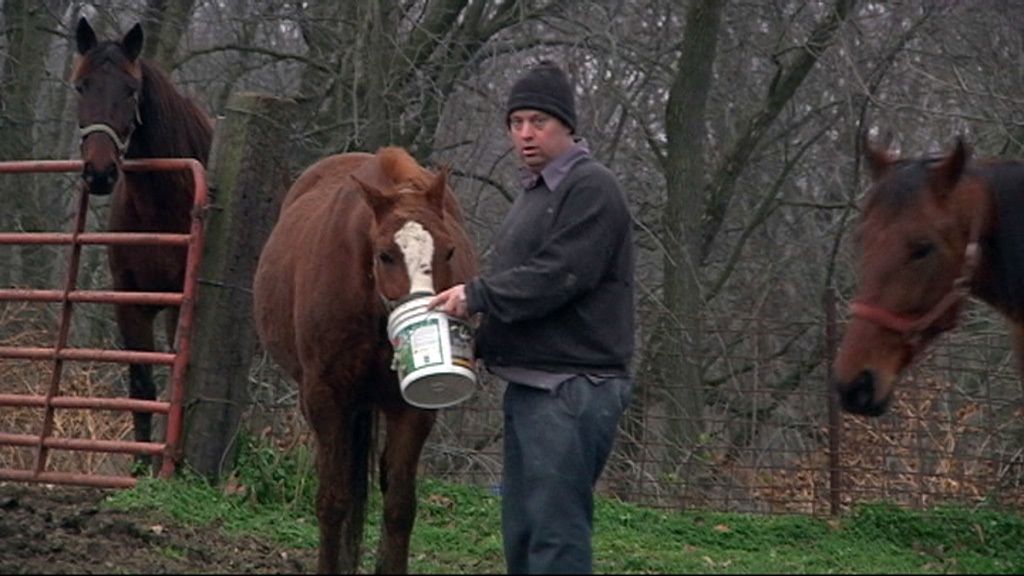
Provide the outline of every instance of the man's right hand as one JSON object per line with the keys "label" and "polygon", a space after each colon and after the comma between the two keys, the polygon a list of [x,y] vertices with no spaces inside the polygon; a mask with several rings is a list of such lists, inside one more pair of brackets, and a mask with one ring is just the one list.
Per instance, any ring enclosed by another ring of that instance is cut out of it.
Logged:
{"label": "man's right hand", "polygon": [[458,318],[468,318],[468,311],[465,288],[465,284],[458,284],[434,296],[427,305],[428,309],[439,309],[450,316]]}

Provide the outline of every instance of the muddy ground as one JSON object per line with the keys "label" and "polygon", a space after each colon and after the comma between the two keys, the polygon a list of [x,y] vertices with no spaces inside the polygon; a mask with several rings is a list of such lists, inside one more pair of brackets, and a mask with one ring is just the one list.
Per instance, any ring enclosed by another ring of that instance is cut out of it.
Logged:
{"label": "muddy ground", "polygon": [[213,526],[198,528],[184,526],[156,512],[137,511],[129,512],[114,511],[102,506],[102,501],[111,491],[76,487],[51,487],[33,484],[0,483],[0,574],[77,573],[81,574],[108,573],[162,574],[167,573],[311,573],[316,569],[316,551],[312,549],[290,549],[250,536],[228,536]]}

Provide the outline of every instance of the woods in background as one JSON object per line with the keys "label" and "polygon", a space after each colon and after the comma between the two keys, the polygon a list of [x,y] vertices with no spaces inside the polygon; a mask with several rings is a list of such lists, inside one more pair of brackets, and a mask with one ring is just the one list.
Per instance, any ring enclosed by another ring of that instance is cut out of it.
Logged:
{"label": "woods in background", "polygon": [[[798,0],[776,2],[707,0],[392,0],[281,2],[266,0],[156,0],[86,4],[64,0],[0,0],[0,160],[73,158],[79,153],[71,87],[67,81],[74,54],[73,25],[85,14],[105,38],[124,32],[138,20],[146,30],[145,57],[160,63],[201,107],[215,117],[227,114],[231,95],[247,91],[293,98],[298,109],[288,130],[288,166],[302,167],[328,154],[397,145],[409,148],[424,165],[447,164],[484,261],[497,225],[518,189],[513,154],[501,132],[503,98],[513,79],[542,57],[560,61],[578,85],[579,133],[590,141],[594,155],[615,172],[630,198],[638,247],[637,394],[612,467],[623,480],[612,488],[625,492],[650,482],[727,495],[743,477],[722,478],[727,466],[753,471],[806,457],[821,447],[826,401],[823,293],[835,286],[842,301],[852,293],[853,260],[848,241],[863,188],[858,135],[865,131],[894,136],[896,148],[907,154],[935,153],[962,134],[980,156],[1018,155],[1024,138],[1023,5],[1017,2]],[[950,413],[983,393],[1000,398],[1020,391],[1010,375],[1002,325],[984,310],[972,308],[967,327],[949,342],[964,344],[942,377],[956,379],[942,406]],[[67,212],[73,179],[0,177],[0,230],[58,230]],[[498,441],[472,414],[453,414],[435,459],[450,471],[489,470],[484,460],[454,455],[453,444],[484,452]],[[0,250],[0,286],[52,286],[61,272],[38,249]],[[108,287],[101,253],[85,261],[84,282]],[[113,334],[112,322],[103,316],[91,319],[82,338]],[[284,391],[263,399],[270,404],[289,401]],[[1018,427],[1003,431],[1018,442],[1024,434]],[[479,402],[497,402],[494,392]]]}

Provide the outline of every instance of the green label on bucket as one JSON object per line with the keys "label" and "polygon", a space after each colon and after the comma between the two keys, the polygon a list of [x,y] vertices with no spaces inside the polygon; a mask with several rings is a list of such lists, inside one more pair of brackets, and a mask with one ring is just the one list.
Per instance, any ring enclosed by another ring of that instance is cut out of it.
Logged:
{"label": "green label on bucket", "polygon": [[399,378],[401,379],[411,372],[424,367],[440,364],[444,361],[441,345],[441,337],[439,324],[436,319],[428,319],[418,322],[412,323],[402,329],[398,335],[395,351]]}

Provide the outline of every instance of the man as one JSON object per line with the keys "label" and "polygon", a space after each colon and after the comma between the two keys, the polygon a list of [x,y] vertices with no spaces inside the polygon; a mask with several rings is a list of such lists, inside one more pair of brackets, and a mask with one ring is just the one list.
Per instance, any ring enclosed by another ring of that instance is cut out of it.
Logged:
{"label": "man", "polygon": [[591,573],[592,565],[593,489],[610,454],[619,419],[628,404],[632,389],[634,259],[631,221],[626,198],[610,171],[592,158],[584,141],[575,139],[576,118],[573,89],[563,71],[546,60],[517,80],[509,94],[506,119],[509,134],[523,166],[524,186],[496,235],[490,273],[444,291],[433,298],[430,305],[458,318],[482,313],[482,321],[476,337],[477,353],[491,372],[509,382],[504,397],[504,454],[502,528],[508,573]]}

